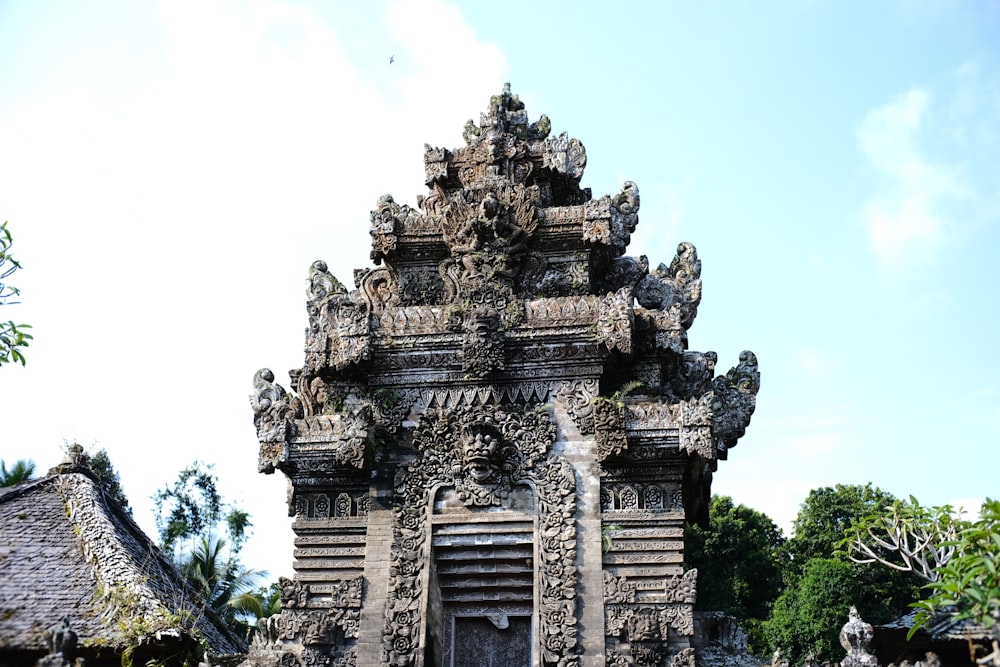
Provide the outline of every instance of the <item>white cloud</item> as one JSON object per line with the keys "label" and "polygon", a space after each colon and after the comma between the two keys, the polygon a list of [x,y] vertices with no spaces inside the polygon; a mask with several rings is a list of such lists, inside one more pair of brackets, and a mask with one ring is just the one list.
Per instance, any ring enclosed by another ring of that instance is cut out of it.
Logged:
{"label": "white cloud", "polygon": [[[455,7],[436,1],[390,4],[386,15],[365,28],[367,37],[400,41],[396,64],[380,58],[377,66],[351,59],[343,40],[357,25],[332,25],[310,8],[270,2],[212,3],[169,1],[160,4],[160,35],[150,36],[151,49],[161,37],[166,45],[136,85],[79,80],[12,103],[0,98],[0,178],[23,260],[30,260],[24,318],[36,327],[28,366],[4,377],[9,393],[0,458],[34,457],[42,471],[57,462],[62,439],[106,447],[145,530],[152,532],[149,495],[195,458],[215,463],[226,497],[241,499],[265,540],[251,540],[244,553],[248,564],[287,575],[291,548],[282,479],[255,473],[256,444],[247,397],[254,371],[270,365],[287,388],[286,369],[301,366],[305,316],[303,282],[310,262],[321,257],[348,286],[353,268],[369,265],[369,213],[379,195],[391,191],[401,203],[412,203],[423,189],[423,143],[458,146],[465,118],[475,117],[501,89],[507,66],[499,47],[480,40]],[[46,401],[54,389],[73,400]]]}
{"label": "white cloud", "polygon": [[946,166],[932,163],[919,149],[918,138],[925,121],[930,95],[921,89],[914,89],[899,98],[868,114],[862,124],[858,134],[861,147],[867,159],[889,182],[889,187],[864,205],[861,216],[868,232],[869,243],[881,267],[889,270],[907,267],[926,259],[946,238],[950,221],[943,210],[948,199],[964,196],[965,191],[954,170]]}

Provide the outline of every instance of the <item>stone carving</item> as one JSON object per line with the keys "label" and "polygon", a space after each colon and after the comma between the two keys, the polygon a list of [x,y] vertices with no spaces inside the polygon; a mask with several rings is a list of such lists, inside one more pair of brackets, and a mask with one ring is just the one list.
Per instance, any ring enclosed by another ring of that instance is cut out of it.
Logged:
{"label": "stone carving", "polygon": [[607,458],[621,453],[628,448],[627,437],[625,427],[625,406],[622,402],[601,397],[597,397],[593,402],[593,413],[595,436],[599,457],[602,461]]}
{"label": "stone carving", "polygon": [[697,308],[700,303],[702,290],[701,276],[701,264],[694,246],[687,242],[679,244],[676,254],[669,267],[662,264],[651,274],[645,276],[637,286],[635,292],[636,299],[642,307],[652,310],[668,311],[676,305],[679,309],[679,324],[685,330],[689,329],[697,313]]}
{"label": "stone carving", "polygon": [[279,577],[278,583],[280,594],[281,607],[284,609],[304,608],[308,599],[309,591],[309,586],[283,577]]}
{"label": "stone carving", "polygon": [[510,151],[510,143],[498,143],[506,138],[504,134],[523,140],[539,140],[547,137],[551,129],[551,121],[543,114],[537,122],[529,125],[525,108],[518,95],[511,93],[510,84],[504,84],[502,94],[491,97],[487,111],[480,116],[480,123],[477,127],[472,120],[467,121],[463,135],[465,142],[471,146],[484,144],[489,155],[505,155],[504,148]]}
{"label": "stone carving", "polygon": [[875,657],[867,652],[867,648],[873,636],[872,626],[861,619],[856,608],[852,606],[849,612],[849,620],[842,628],[839,635],[840,642],[847,653],[846,657],[841,662],[842,667],[877,667],[878,663]]}
{"label": "stone carving", "polygon": [[606,345],[609,351],[619,351],[624,354],[632,354],[632,337],[634,325],[634,313],[632,307],[632,293],[631,288],[625,287],[612,294],[608,295],[601,303],[600,315],[597,321],[597,328],[598,340]]}
{"label": "stone carving", "polygon": [[[581,179],[587,161],[585,148],[579,140],[570,138],[567,133],[563,132],[558,137],[549,137],[544,143],[543,165],[555,171],[571,176],[577,179]],[[548,119],[544,116],[542,117],[548,124]]]}
{"label": "stone carving", "polygon": [[72,629],[68,617],[64,617],[60,623],[52,625],[45,631],[49,653],[37,662],[38,667],[69,667],[75,664],[78,667],[83,667],[83,658],[76,658],[77,644],[78,640],[77,635]]}
{"label": "stone carving", "polygon": [[383,259],[389,259],[397,249],[397,235],[403,231],[408,225],[413,226],[417,225],[423,214],[406,205],[397,205],[391,195],[385,194],[377,200],[376,207],[371,213],[371,230],[372,244],[371,259],[376,264],[380,264]]}
{"label": "stone carving", "polygon": [[368,358],[370,351],[370,337],[369,308],[357,293],[349,294],[344,286],[328,271],[324,261],[315,261],[309,269],[307,296],[307,310],[309,317],[309,325],[306,331],[306,353],[305,368],[314,371],[329,365],[338,370]]}
{"label": "stone carving", "polygon": [[540,638],[539,643],[544,665],[577,666],[575,602],[576,593],[574,500],[576,481],[568,464],[559,458],[545,456],[555,437],[554,426],[544,413],[532,411],[521,413],[498,409],[473,409],[460,412],[445,412],[423,417],[414,432],[414,443],[421,456],[411,464],[399,467],[395,485],[393,545],[384,637],[383,661],[392,665],[414,665],[421,641],[423,593],[419,584],[430,555],[426,529],[431,489],[454,485],[462,502],[475,506],[502,503],[514,485],[533,484],[538,495],[539,529],[538,562]]}
{"label": "stone carving", "polygon": [[760,386],[760,377],[756,355],[749,351],[745,351],[740,354],[739,364],[729,370],[725,376],[717,376],[713,382],[714,398],[712,407],[714,416],[713,427],[715,443],[721,457],[725,457],[725,452],[736,443],[744,434],[755,408],[756,395]]}
{"label": "stone carving", "polygon": [[[471,644],[448,645],[461,624],[494,641],[530,642],[538,667],[598,662],[603,649],[607,665],[689,665],[695,574],[683,572],[682,520],[706,521],[712,474],[748,425],[759,383],[756,358],[745,352],[736,368],[717,378],[715,353],[688,351],[688,334],[701,300],[701,264],[693,245],[681,242],[673,259],[651,271],[648,258],[625,254],[638,223],[639,189],[633,182],[598,200],[579,184],[588,161],[585,147],[566,133],[555,135],[545,115],[532,124],[519,97],[506,85],[479,118],[466,124],[463,148],[424,147],[425,193],[412,208],[384,194],[370,212],[371,266],[354,271],[354,290],[343,286],[321,260],[309,267],[304,365],[290,373],[295,396],[285,392],[266,368],[255,375],[252,399],[262,472],[283,471],[291,481],[288,499],[296,537],[295,579],[282,581],[283,613],[263,626],[250,660],[263,667],[346,667],[357,664],[411,665],[465,658]],[[578,585],[576,521],[599,526],[610,543],[600,556],[580,561],[603,571],[604,590]],[[577,611],[603,605],[606,628],[578,626]],[[643,396],[599,395],[600,387],[643,384]],[[362,572],[388,572],[375,580],[351,579]],[[381,627],[361,628],[361,619],[380,619]]]}
{"label": "stone carving", "polygon": [[628,582],[624,576],[618,577],[607,571],[603,572],[604,582],[604,596],[606,604],[612,604],[635,603],[635,591],[636,587],[634,582]]}
{"label": "stone carving", "polygon": [[[261,445],[261,471],[269,468],[272,472],[275,464],[282,456],[283,444],[293,431],[293,420],[302,416],[302,408],[300,402],[291,398],[281,386],[274,382],[275,378],[273,372],[265,367],[255,374],[253,382],[254,393],[249,397],[254,413],[254,422]],[[264,447],[273,444],[279,447]]]}
{"label": "stone carving", "polygon": [[588,214],[584,224],[583,237],[585,241],[605,246],[610,249],[614,257],[622,255],[630,240],[630,235],[635,232],[638,221],[638,212],[640,204],[639,191],[635,183],[626,182],[620,192],[613,197],[606,196],[588,207]]}
{"label": "stone carving", "polygon": [[568,414],[583,434],[588,435],[594,434],[595,430],[594,411],[594,404],[599,384],[593,380],[572,380],[561,386],[555,395],[556,400],[563,404]]}

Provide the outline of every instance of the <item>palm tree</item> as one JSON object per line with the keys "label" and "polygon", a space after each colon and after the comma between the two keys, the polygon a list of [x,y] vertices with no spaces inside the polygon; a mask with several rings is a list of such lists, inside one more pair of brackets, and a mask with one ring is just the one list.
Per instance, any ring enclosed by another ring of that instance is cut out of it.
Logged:
{"label": "palm tree", "polygon": [[27,481],[33,478],[35,471],[35,464],[31,459],[19,460],[14,463],[12,467],[8,470],[4,462],[0,459],[0,487],[7,487]]}
{"label": "palm tree", "polygon": [[245,638],[249,638],[257,619],[265,616],[264,601],[257,586],[266,573],[245,568],[228,552],[226,540],[209,535],[199,537],[186,563],[182,563],[181,568],[188,580],[205,598],[206,606],[235,631]]}

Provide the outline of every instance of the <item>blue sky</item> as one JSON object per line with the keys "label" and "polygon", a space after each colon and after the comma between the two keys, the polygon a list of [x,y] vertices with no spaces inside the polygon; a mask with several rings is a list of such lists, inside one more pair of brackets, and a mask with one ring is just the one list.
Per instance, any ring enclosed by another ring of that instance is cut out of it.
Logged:
{"label": "blue sky", "polygon": [[239,499],[258,524],[245,556],[251,565],[287,575],[291,556],[282,478],[256,474],[256,444],[247,397],[255,370],[268,365],[281,377],[302,363],[305,270],[321,257],[343,282],[368,262],[369,211],[383,192],[412,205],[423,190],[422,145],[460,146],[462,128],[508,80],[534,120],[542,114],[588,147],[585,183],[598,197],[634,180],[641,191],[640,223],[629,253],[668,263],[679,240],[695,243],[703,263],[704,298],[690,336],[691,349],[718,351],[723,372],[748,348],[761,359],[762,387],[748,434],[720,466],[713,489],[768,514],[786,530],[810,488],[864,481],[930,503],[975,504],[1000,490],[1000,356],[996,351],[1000,264],[1000,5],[990,2],[777,2],[459,3],[424,0],[404,3],[150,2],[5,2],[0,4],[0,210],[15,236],[22,301],[0,315],[35,325],[27,366],[0,368],[0,459],[32,457],[43,471],[60,460],[63,441],[107,447],[142,525],[152,532],[149,496],[195,458],[215,464],[227,496]]}

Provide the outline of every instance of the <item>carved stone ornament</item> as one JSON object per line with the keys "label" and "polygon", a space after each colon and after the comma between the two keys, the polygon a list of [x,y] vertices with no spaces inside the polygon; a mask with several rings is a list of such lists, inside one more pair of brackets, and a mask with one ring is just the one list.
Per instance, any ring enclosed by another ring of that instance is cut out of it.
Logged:
{"label": "carved stone ornament", "polygon": [[598,340],[606,345],[609,351],[619,351],[625,354],[631,354],[634,323],[634,313],[632,305],[632,291],[630,287],[625,287],[612,294],[608,295],[601,303],[600,314],[597,321],[597,332]]}
{"label": "carved stone ornament", "polygon": [[872,626],[861,619],[856,608],[852,606],[849,612],[849,620],[842,628],[839,635],[840,642],[847,653],[845,657],[841,662],[842,667],[877,667],[878,663],[876,657],[867,652],[867,648],[873,636]]}
{"label": "carved stone ornament", "polygon": [[587,435],[595,434],[594,403],[597,393],[599,383],[595,380],[571,380],[560,387],[555,395],[556,400],[564,406],[568,414],[577,426],[582,434]]}
{"label": "carved stone ornament", "polygon": [[425,596],[421,583],[430,558],[429,515],[432,494],[440,487],[454,487],[463,503],[473,506],[499,504],[514,485],[533,485],[538,501],[538,549],[539,651],[544,665],[578,666],[576,651],[576,577],[575,478],[569,464],[560,458],[545,456],[555,437],[555,428],[547,416],[539,412],[510,412],[504,409],[472,409],[422,417],[414,433],[414,443],[420,455],[413,463],[399,467],[395,485],[393,540],[384,635],[383,662],[394,666],[413,665],[422,651]]}
{"label": "carved stone ornament", "polygon": [[[281,579],[282,613],[263,622],[249,660],[256,667],[341,667],[461,662],[484,640],[528,648],[536,667],[579,667],[582,663],[605,664],[689,667],[696,573],[684,572],[683,520],[707,522],[712,475],[749,424],[760,382],[755,355],[744,351],[736,367],[717,377],[715,353],[689,351],[687,338],[702,297],[701,263],[694,245],[680,242],[672,260],[653,269],[647,257],[626,254],[639,220],[640,189],[632,182],[598,199],[579,185],[588,161],[583,143],[566,133],[555,134],[545,115],[532,124],[520,99],[506,86],[464,130],[464,147],[423,147],[425,193],[412,208],[383,194],[370,213],[371,266],[353,272],[353,290],[340,282],[322,260],[308,268],[304,365],[290,372],[292,394],[281,387],[267,368],[254,375],[252,401],[262,472],[282,471],[289,479],[288,503],[295,537],[295,579]],[[586,557],[577,558],[577,524],[602,529],[588,534]],[[581,585],[577,566],[591,568],[584,579],[602,586]],[[608,550],[597,553],[600,538],[609,538]],[[638,384],[644,388],[639,396],[624,396]],[[600,389],[623,387],[602,397]]]}
{"label": "carved stone ornament", "polygon": [[370,337],[369,304],[356,292],[348,293],[345,287],[328,271],[325,262],[317,261],[310,267],[307,294],[307,310],[309,317],[309,325],[306,331],[305,368],[314,371],[330,366],[338,370],[367,359],[370,353]]}
{"label": "carved stone ornament", "polygon": [[739,364],[729,370],[725,376],[717,376],[713,382],[714,393],[713,410],[713,433],[720,458],[724,458],[727,450],[735,445],[744,434],[755,408],[756,395],[760,387],[760,375],[756,356],[751,351],[745,351],[740,354]]}
{"label": "carved stone ornament", "polygon": [[651,310],[668,311],[676,305],[679,310],[679,324],[685,330],[689,329],[696,315],[702,292],[701,273],[701,264],[694,246],[687,242],[679,244],[676,254],[669,267],[662,264],[651,274],[644,277],[637,286],[635,292],[636,299],[641,306]]}
{"label": "carved stone ornament", "polygon": [[627,434],[625,427],[625,417],[626,409],[624,403],[603,397],[596,397],[593,402],[593,415],[595,435],[599,458],[601,462],[611,456],[617,455],[628,448]]}
{"label": "carved stone ornament", "polygon": [[274,443],[282,446],[268,449],[266,458],[275,459],[280,458],[284,443],[292,431],[292,422],[303,415],[300,402],[287,394],[283,387],[274,382],[275,378],[271,369],[264,368],[255,373],[253,381],[253,394],[249,397],[254,413],[254,422],[262,448],[261,457],[265,458],[264,445]]}

